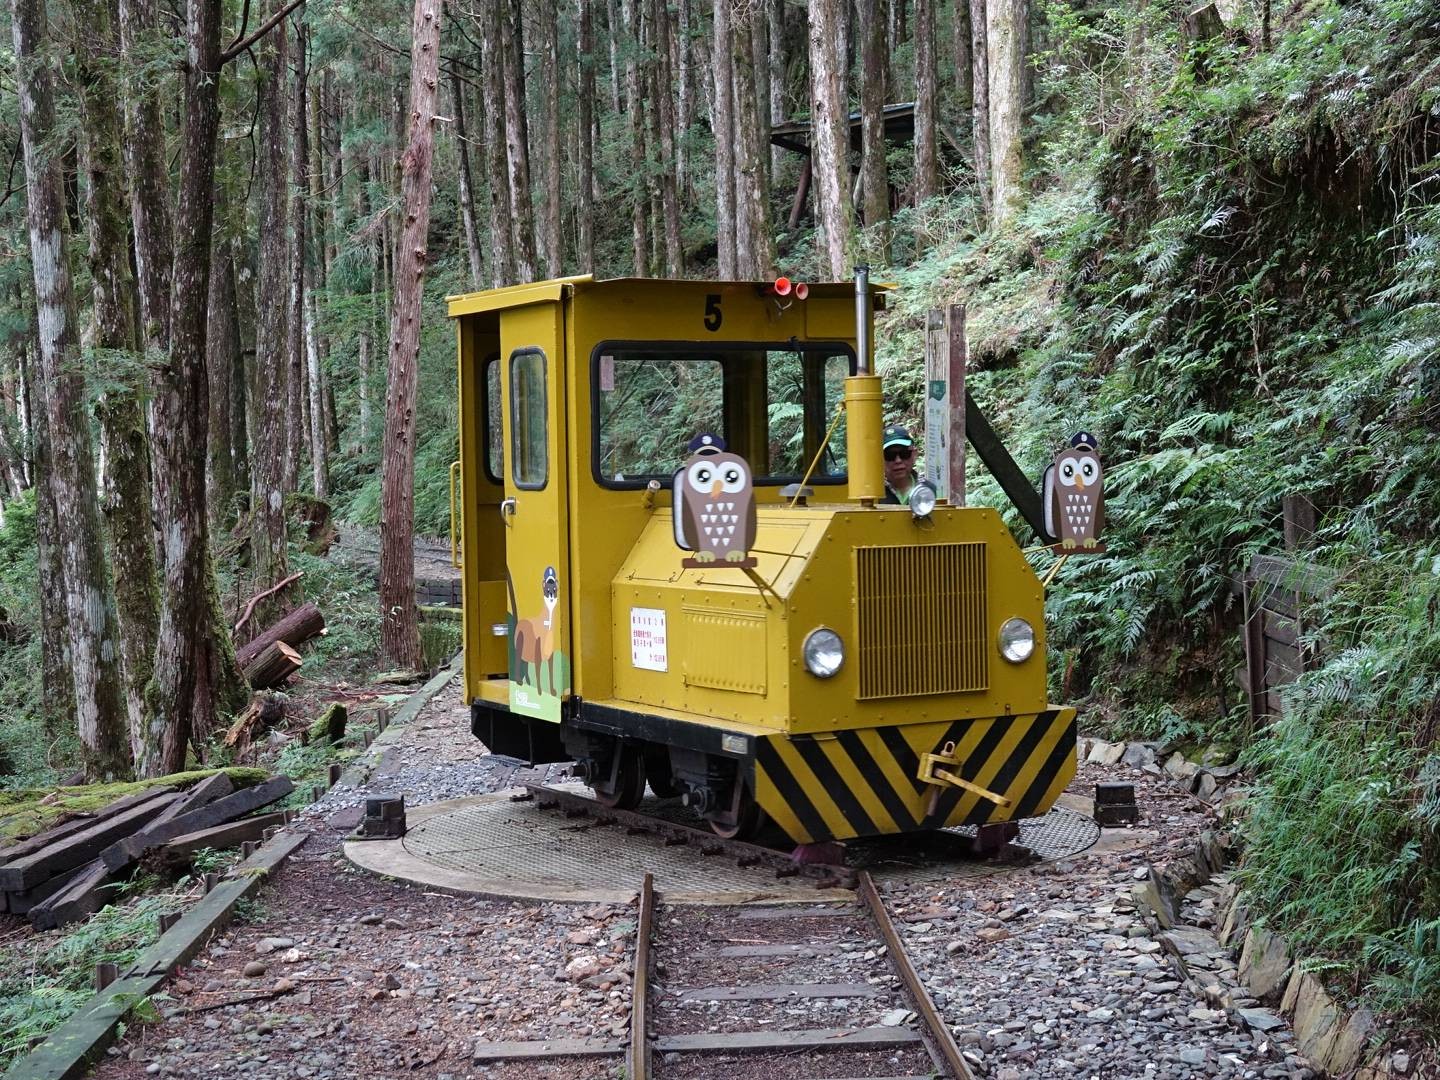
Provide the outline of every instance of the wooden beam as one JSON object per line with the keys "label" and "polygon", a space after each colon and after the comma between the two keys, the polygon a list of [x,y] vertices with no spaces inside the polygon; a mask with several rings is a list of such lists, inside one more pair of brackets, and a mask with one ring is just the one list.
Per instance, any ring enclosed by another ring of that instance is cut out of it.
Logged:
{"label": "wooden beam", "polygon": [[195,831],[172,838],[163,845],[165,858],[186,858],[205,848],[227,848],[236,846],[245,841],[260,840],[267,828],[286,824],[287,811],[277,811]]}
{"label": "wooden beam", "polygon": [[159,815],[181,797],[168,792],[134,806],[126,811],[93,824],[88,828],[28,855],[11,861],[0,868],[0,889],[15,891],[30,889],[55,875],[94,859],[120,838],[126,837]]}

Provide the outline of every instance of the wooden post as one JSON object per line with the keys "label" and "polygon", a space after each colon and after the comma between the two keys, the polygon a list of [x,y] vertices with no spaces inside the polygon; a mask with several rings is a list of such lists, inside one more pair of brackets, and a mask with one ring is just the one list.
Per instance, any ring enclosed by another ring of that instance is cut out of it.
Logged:
{"label": "wooden post", "polygon": [[806,154],[787,225],[788,230],[792,232],[798,228],[802,217],[809,194],[812,179],[813,161],[811,154]]}
{"label": "wooden post", "polygon": [[949,409],[949,466],[950,488],[945,494],[952,505],[964,505],[966,500],[966,458],[967,446],[966,423],[966,375],[968,364],[968,341],[966,329],[966,309],[964,305],[951,305],[948,312],[949,348],[949,383],[948,387]]}
{"label": "wooden post", "polygon": [[104,990],[119,977],[119,969],[117,964],[112,962],[104,962],[96,964],[94,982],[96,992]]}
{"label": "wooden post", "polygon": [[1282,504],[1284,543],[1286,549],[1295,550],[1313,535],[1316,527],[1316,508],[1308,496],[1301,494],[1290,494],[1282,497]]}

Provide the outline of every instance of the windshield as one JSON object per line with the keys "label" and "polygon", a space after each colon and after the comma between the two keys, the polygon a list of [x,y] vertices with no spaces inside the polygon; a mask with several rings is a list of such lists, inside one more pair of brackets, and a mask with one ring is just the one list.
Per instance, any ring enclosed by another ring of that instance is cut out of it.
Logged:
{"label": "windshield", "polygon": [[[746,458],[760,485],[777,485],[800,480],[818,451],[843,397],[845,378],[852,373],[852,351],[844,344],[721,344],[608,342],[597,347],[592,358],[595,395],[595,474],[602,485],[637,488],[654,479],[666,482],[689,455],[689,441],[703,432],[722,436],[730,450]],[[810,484],[843,483],[846,473],[843,418],[811,475]]]}

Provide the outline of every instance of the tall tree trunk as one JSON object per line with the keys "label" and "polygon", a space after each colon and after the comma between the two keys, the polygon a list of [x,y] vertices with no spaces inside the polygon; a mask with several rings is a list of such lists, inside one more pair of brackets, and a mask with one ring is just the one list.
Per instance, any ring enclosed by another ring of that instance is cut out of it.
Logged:
{"label": "tall tree trunk", "polygon": [[125,95],[127,168],[129,174],[135,238],[135,258],[140,296],[143,343],[148,350],[168,349],[173,230],[160,94],[160,77],[154,70],[151,38],[160,34],[156,0],[118,0],[122,47],[126,68],[133,74]]}
{"label": "tall tree trunk", "polygon": [[508,0],[508,11],[503,14],[504,26],[503,40],[506,144],[509,173],[509,193],[517,277],[522,283],[536,280],[538,269],[531,187],[528,128],[526,110],[525,57],[523,38],[523,11],[521,0]]}
{"label": "tall tree trunk", "polygon": [[221,0],[187,0],[186,61],[177,219],[184,224],[177,234],[172,275],[171,344],[170,360],[157,371],[154,406],[157,509],[165,530],[164,584],[154,677],[150,695],[150,733],[139,768],[148,776],[183,770],[192,732],[203,737],[213,725],[214,687],[197,696],[197,679],[207,684],[230,648],[228,629],[216,610],[218,596],[209,559],[205,480],[208,401],[206,362],[207,309],[191,298],[208,296],[219,118]]}
{"label": "tall tree trunk", "polygon": [[[230,441],[234,475],[234,486],[231,496],[231,514],[239,514],[238,495],[250,491],[250,403],[248,389],[255,362],[254,338],[253,269],[244,259],[248,256],[244,241],[233,237],[227,244],[225,254],[235,287],[236,351],[229,390],[231,423]],[[241,296],[247,298],[242,308]]]}
{"label": "tall tree trunk", "polygon": [[358,337],[357,381],[359,444],[362,448],[369,446],[373,423],[372,421],[371,386],[372,373],[371,350],[372,335],[368,328],[362,328]]}
{"label": "tall tree trunk", "polygon": [[630,178],[633,272],[636,277],[648,276],[650,268],[650,246],[648,168],[644,134],[645,124],[644,109],[638,53],[640,44],[640,19],[635,0],[622,0],[621,9],[626,44],[625,89],[628,128],[630,137]]}
{"label": "tall tree trunk", "polygon": [[721,280],[734,280],[738,275],[737,218],[735,175],[733,40],[733,0],[713,0],[713,105],[712,128],[715,145],[716,226],[718,250],[718,274]]}
{"label": "tall tree trunk", "polygon": [[835,47],[841,13],[841,0],[812,0],[808,10],[808,22],[812,109],[812,155],[818,223],[821,227],[822,239],[818,247],[820,272],[828,274],[831,280],[843,280],[849,273],[848,258],[849,236],[852,225],[848,155],[848,115],[845,110],[839,64],[841,55]]}
{"label": "tall tree trunk", "polygon": [[953,55],[955,71],[955,103],[958,109],[968,109],[973,104],[973,68],[969,0],[953,0],[954,5],[952,25],[953,37]]}
{"label": "tall tree trunk", "polygon": [[[283,21],[258,46],[260,77],[257,88],[259,124],[259,182],[262,227],[260,236],[256,328],[256,425],[252,432],[252,562],[257,592],[288,577],[285,506],[286,412],[276,404],[290,401],[286,296],[288,272],[287,227],[287,176],[284,97],[287,43]],[[274,621],[289,605],[283,590],[260,602],[255,617],[260,626]]]}
{"label": "tall tree trunk", "polygon": [[914,37],[915,41],[915,130],[914,143],[915,165],[915,205],[919,208],[938,194],[938,171],[936,142],[937,102],[935,49],[936,23],[933,0],[916,0]]}
{"label": "tall tree trunk", "polygon": [[864,224],[873,231],[883,258],[887,261],[890,246],[889,193],[883,111],[887,89],[884,79],[885,31],[882,0],[857,0],[857,22],[860,35],[861,69],[869,75],[861,83],[860,107],[861,117],[861,179]]}
{"label": "tall tree trunk", "polygon": [[1024,45],[1028,18],[1028,0],[988,0],[987,21],[987,57],[989,68],[989,129],[991,152],[992,227],[1001,225],[1015,213],[1020,202],[1023,164],[1021,136],[1026,60]]}
{"label": "tall tree trunk", "polygon": [[692,0],[677,0],[675,44],[675,61],[677,100],[676,123],[677,132],[676,151],[677,184],[682,204],[692,198],[693,184],[691,173],[693,169],[688,134],[694,122],[695,110],[694,62],[691,38],[692,32]]}
{"label": "tall tree trunk", "polygon": [[[768,61],[769,123],[771,128],[787,119],[786,88],[788,65],[784,0],[765,0],[768,23]],[[772,144],[770,148],[772,184],[777,177],[785,150]]]}
{"label": "tall tree trunk", "polygon": [[308,113],[307,108],[307,61],[308,39],[305,24],[295,17],[293,96],[291,102],[291,170],[289,298],[287,354],[289,375],[287,381],[285,485],[287,492],[299,490],[299,476],[310,427],[308,398],[305,393],[304,294],[306,282],[307,242],[307,203],[309,188]]}
{"label": "tall tree trunk", "polygon": [[490,287],[498,287],[518,282],[510,207],[507,159],[508,136],[506,130],[503,49],[499,0],[480,0],[481,63],[484,99],[483,119],[485,163],[490,197],[489,208],[489,230],[492,246]]}
{"label": "tall tree trunk", "polygon": [[311,287],[306,287],[303,315],[308,379],[309,413],[310,423],[309,440],[311,455],[313,492],[317,499],[328,499],[329,441],[326,423],[325,384],[319,347],[315,290]]}
{"label": "tall tree trunk", "polygon": [[127,707],[131,757],[138,754],[145,713],[145,691],[151,677],[159,608],[157,554],[151,513],[152,495],[149,443],[142,400],[143,384],[140,335],[134,319],[140,304],[130,264],[127,195],[123,187],[121,99],[115,73],[120,57],[119,33],[108,0],[84,0],[76,6],[76,51],[87,179],[86,202],[96,347],[119,354],[119,362],[105,362],[114,386],[103,394],[98,404],[104,474],[102,478],[104,516],[107,520]]}
{"label": "tall tree trunk", "polygon": [[29,241],[39,327],[38,343],[50,453],[49,474],[60,551],[76,720],[87,774],[93,778],[127,777],[131,770],[116,614],[100,519],[90,431],[84,408],[85,390],[80,358],[78,316],[69,267],[64,184],[60,161],[53,153],[55,125],[53,54],[43,0],[12,0],[12,33],[16,60],[20,126],[26,181]]}
{"label": "tall tree trunk", "polygon": [[[38,577],[37,596],[41,633],[41,681],[42,699],[38,704],[46,734],[52,739],[65,737],[75,717],[75,692],[66,623],[65,572],[51,473],[52,467],[40,374],[23,341],[19,351],[19,388],[21,400],[34,404],[35,412],[27,434],[31,456],[30,475],[35,494]],[[31,341],[39,336],[33,309],[28,333]]]}
{"label": "tall tree trunk", "polygon": [[655,147],[659,156],[659,180],[662,209],[666,277],[679,278],[685,273],[678,190],[675,133],[675,111],[672,93],[674,78],[669,62],[671,42],[670,22],[666,0],[644,0],[652,4],[651,22],[654,28],[653,49],[655,58],[651,64],[651,101]]}
{"label": "tall tree trunk", "polygon": [[596,67],[592,0],[577,0],[578,51],[579,55],[577,117],[577,268],[580,273],[592,273],[595,267],[594,172],[594,145],[592,137],[596,91]]}
{"label": "tall tree trunk", "polygon": [[559,109],[560,95],[560,77],[558,51],[557,3],[545,2],[537,5],[539,37],[538,43],[540,82],[538,97],[540,112],[541,173],[543,177],[539,234],[545,276],[552,279],[561,276],[563,260],[560,195],[562,164]]}
{"label": "tall tree trunk", "polygon": [[464,110],[464,86],[457,71],[451,70],[451,90],[455,119],[455,136],[458,170],[458,192],[462,215],[462,223],[470,269],[472,286],[477,289],[483,288],[484,275],[474,202],[474,187]]}
{"label": "tall tree trunk", "polygon": [[208,469],[206,486],[211,530],[221,533],[230,521],[238,486],[236,478],[232,389],[235,382],[235,368],[242,363],[239,320],[233,257],[229,240],[223,236],[215,239],[209,287],[206,341],[209,409],[208,420]]}
{"label": "tall tree trunk", "polygon": [[776,260],[774,238],[770,217],[767,148],[767,128],[762,126],[760,100],[755,79],[753,36],[759,23],[759,8],[753,6],[736,10],[732,30],[734,54],[734,80],[737,240],[737,270],[740,277],[766,279],[774,277]]}
{"label": "tall tree trunk", "polygon": [[[412,41],[409,143],[402,162],[402,200],[405,224],[397,257],[395,300],[391,324],[383,456],[381,582],[382,646],[388,660],[415,669],[421,661],[415,593],[413,535],[415,439],[414,415],[417,390],[423,277],[427,260],[436,87],[438,76],[441,8],[437,0],[416,0]],[[517,63],[524,56],[517,48]]]}
{"label": "tall tree trunk", "polygon": [[609,45],[609,56],[610,62],[609,79],[612,103],[612,111],[617,115],[624,111],[625,107],[621,86],[622,70],[620,59],[620,48],[623,29],[619,12],[618,0],[606,0],[606,28]]}
{"label": "tall tree trunk", "polygon": [[976,184],[982,208],[988,220],[993,202],[991,183],[991,157],[989,67],[987,36],[987,8],[989,3],[997,3],[1001,0],[969,0],[973,68],[972,89],[972,137],[975,159]]}

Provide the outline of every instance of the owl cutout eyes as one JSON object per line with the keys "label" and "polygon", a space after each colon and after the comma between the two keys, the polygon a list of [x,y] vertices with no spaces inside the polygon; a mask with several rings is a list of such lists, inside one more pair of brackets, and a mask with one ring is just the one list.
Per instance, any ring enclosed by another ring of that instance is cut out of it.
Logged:
{"label": "owl cutout eyes", "polygon": [[688,472],[688,479],[691,487],[703,494],[715,494],[724,493],[734,495],[739,493],[746,488],[748,479],[744,470],[734,463],[701,461],[691,466]]}
{"label": "owl cutout eyes", "polygon": [[1092,487],[1100,475],[1098,462],[1091,458],[1079,459],[1067,457],[1060,461],[1058,471],[1060,481],[1063,486],[1074,487],[1079,483],[1082,487]]}

